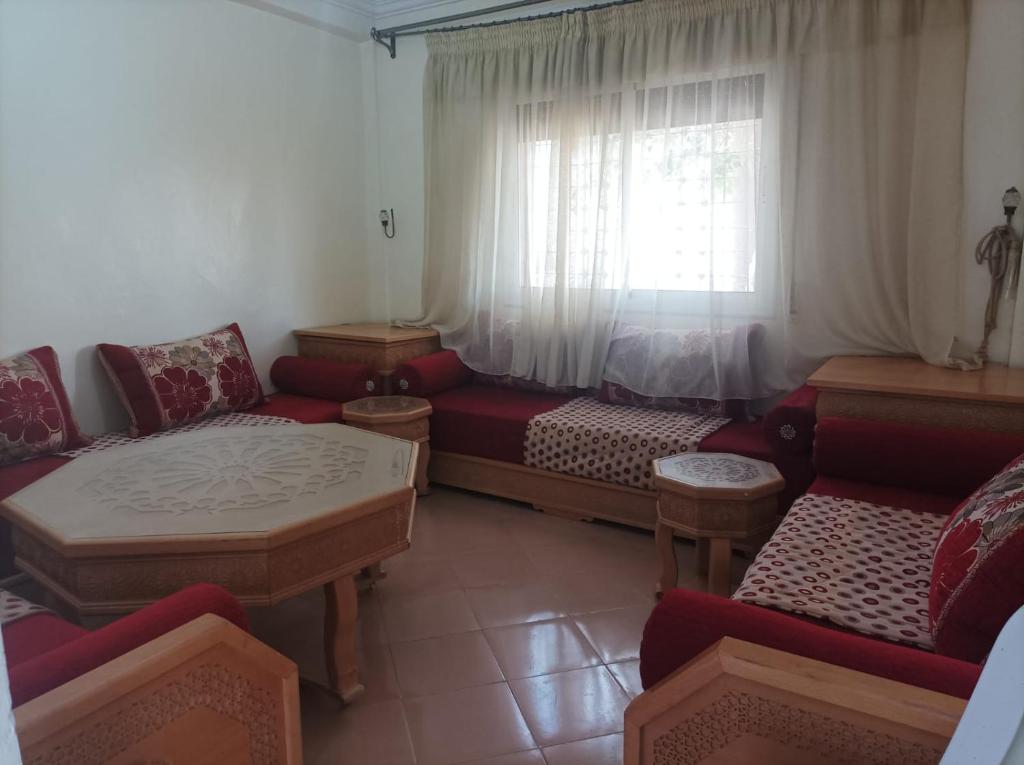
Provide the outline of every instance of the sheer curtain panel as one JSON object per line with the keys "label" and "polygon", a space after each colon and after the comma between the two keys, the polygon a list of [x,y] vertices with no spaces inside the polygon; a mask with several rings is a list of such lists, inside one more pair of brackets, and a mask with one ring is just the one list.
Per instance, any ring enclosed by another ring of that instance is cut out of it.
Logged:
{"label": "sheer curtain panel", "polygon": [[425,90],[427,223],[423,322],[439,327],[443,343],[479,372],[533,378],[549,385],[591,387],[614,381],[642,395],[753,399],[785,389],[824,356],[837,353],[919,353],[934,363],[946,363],[957,315],[961,129],[967,17],[966,0],[648,0],[638,3],[525,22],[429,35]]}

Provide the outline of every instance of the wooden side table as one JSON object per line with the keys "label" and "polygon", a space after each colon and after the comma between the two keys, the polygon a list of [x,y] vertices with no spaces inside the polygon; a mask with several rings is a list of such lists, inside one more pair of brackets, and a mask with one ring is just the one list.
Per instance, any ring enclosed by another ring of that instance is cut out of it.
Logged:
{"label": "wooden side table", "polygon": [[343,404],[343,419],[345,423],[354,427],[419,443],[418,458],[415,474],[415,485],[418,496],[430,493],[427,473],[430,455],[429,438],[429,417],[433,409],[426,399],[397,395],[365,397]]}
{"label": "wooden side table", "polygon": [[760,765],[823,765],[835,763],[937,765],[967,704],[962,699],[735,639],[725,638],[633,700],[624,713],[624,765],[756,763]]}
{"label": "wooden side table", "polygon": [[761,546],[777,523],[777,495],[784,487],[784,480],[773,464],[737,455],[711,452],[681,454],[654,460],[654,478],[658,494],[658,518],[656,528],[656,541],[661,569],[658,594],[677,586],[678,569],[674,545],[674,531],[698,541],[698,566],[708,574],[708,591],[728,597],[730,590],[731,548],[733,540]]}
{"label": "wooden side table", "polygon": [[441,350],[438,331],[428,328],[410,328],[368,323],[336,325],[295,330],[293,334],[297,339],[299,356],[367,364],[381,375],[384,382],[384,393],[391,393],[390,377],[395,367],[408,360]]}

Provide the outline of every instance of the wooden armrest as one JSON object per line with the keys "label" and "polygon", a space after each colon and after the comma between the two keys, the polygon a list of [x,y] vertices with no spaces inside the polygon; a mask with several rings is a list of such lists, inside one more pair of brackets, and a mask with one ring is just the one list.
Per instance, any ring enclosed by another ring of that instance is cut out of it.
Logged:
{"label": "wooden armrest", "polygon": [[15,723],[24,761],[35,763],[109,763],[127,765],[141,762],[186,763],[197,765],[237,763],[302,765],[297,669],[294,663],[223,618],[208,613],[16,708]]}
{"label": "wooden armrest", "polygon": [[757,763],[761,765],[807,765],[836,762],[882,765],[893,762],[938,763],[967,703],[962,699],[735,639],[724,638],[633,700],[625,711],[624,765],[644,765],[658,761],[697,763]]}

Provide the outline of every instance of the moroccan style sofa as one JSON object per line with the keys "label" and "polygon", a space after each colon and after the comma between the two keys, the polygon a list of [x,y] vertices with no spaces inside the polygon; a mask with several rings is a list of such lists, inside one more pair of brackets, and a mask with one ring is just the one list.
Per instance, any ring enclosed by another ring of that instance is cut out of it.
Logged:
{"label": "moroccan style sofa", "polygon": [[985,658],[1003,624],[1024,601],[1024,458],[1024,435],[827,417],[817,423],[813,452],[817,476],[805,495],[797,500],[751,566],[731,599],[677,588],[665,594],[646,624],[641,651],[641,677],[647,689],[724,637],[731,637],[964,698],[970,696]]}
{"label": "moroccan style sofa", "polygon": [[[436,482],[528,502],[545,511],[573,517],[597,517],[651,529],[656,523],[656,496],[650,478],[650,458],[692,449],[733,453],[773,462],[786,479],[786,489],[780,500],[780,511],[805,490],[813,478],[811,454],[815,417],[816,391],[805,386],[789,396],[765,417],[749,421],[744,415],[730,420],[732,412],[714,402],[694,401],[686,413],[665,411],[640,398],[625,396],[607,386],[594,395],[552,390],[477,374],[461,362],[454,351],[446,350],[408,361],[393,372],[400,392],[429,399],[433,410],[430,421],[431,452],[430,479]],[[566,443],[570,437],[579,442],[602,439],[610,445],[597,460],[598,467],[586,468],[582,463],[593,458],[581,447]],[[677,420],[690,429],[679,435],[673,432]],[[544,437],[561,439],[562,445],[546,446]]]}

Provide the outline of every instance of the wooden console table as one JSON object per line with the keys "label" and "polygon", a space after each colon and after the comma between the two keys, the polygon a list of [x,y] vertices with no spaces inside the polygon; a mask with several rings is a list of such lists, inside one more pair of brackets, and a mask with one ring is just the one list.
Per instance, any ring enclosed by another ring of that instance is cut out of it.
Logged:
{"label": "wooden console table", "polygon": [[841,356],[830,359],[809,378],[808,383],[819,390],[817,417],[838,416],[1007,432],[1024,431],[1024,369],[1012,369],[1002,365],[990,364],[980,371],[966,371],[932,366],[917,358]]}
{"label": "wooden console table", "polygon": [[430,328],[416,328],[398,327],[382,324],[365,323],[361,324],[346,324],[294,330],[300,356],[366,364],[379,373],[384,381],[385,393],[391,393],[389,379],[394,369],[405,361],[441,350],[438,332]]}

